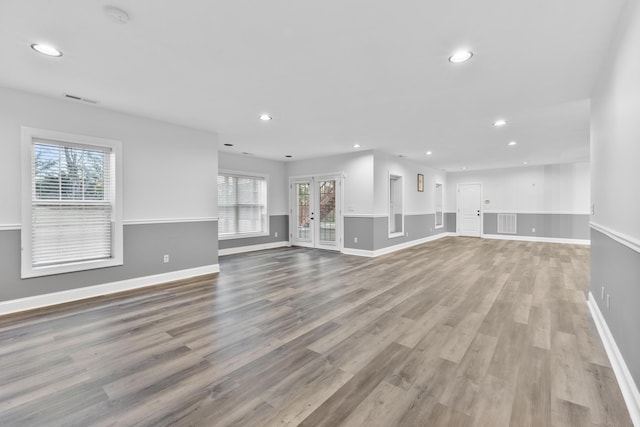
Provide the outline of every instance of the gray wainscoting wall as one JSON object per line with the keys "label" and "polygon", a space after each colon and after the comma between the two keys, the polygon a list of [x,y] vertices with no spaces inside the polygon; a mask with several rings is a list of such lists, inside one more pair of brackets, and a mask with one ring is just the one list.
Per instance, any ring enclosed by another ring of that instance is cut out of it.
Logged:
{"label": "gray wainscoting wall", "polygon": [[[446,232],[446,227],[435,229],[435,214],[423,214],[419,215],[405,215],[404,220],[404,236],[389,238],[389,228],[388,217],[345,217],[344,226],[345,248],[373,251],[400,244],[422,239],[426,237]],[[358,237],[358,243],[354,242],[354,237]]]}
{"label": "gray wainscoting wall", "polygon": [[456,212],[445,212],[444,219],[446,232],[454,233],[457,232],[456,216]]}
{"label": "gray wainscoting wall", "polygon": [[[107,283],[192,268],[218,264],[218,256],[217,221],[200,222],[164,223],[133,225],[124,225],[124,264],[120,266],[25,279],[20,279],[21,261],[20,230],[0,231],[0,301],[4,301]],[[170,257],[170,263],[163,263],[163,257],[167,253]]]}
{"label": "gray wainscoting wall", "polygon": [[[640,384],[640,341],[638,331],[640,323],[640,311],[637,306],[640,301],[640,253],[620,243],[597,230],[591,229],[591,282],[590,289],[625,361],[636,384]],[[610,307],[608,310],[601,296],[601,286],[605,286],[605,292],[610,294]]]}
{"label": "gray wainscoting wall", "polygon": [[[589,225],[589,215],[585,214],[539,214],[517,213],[517,236],[556,238],[589,240],[590,236]],[[483,213],[483,234],[503,234],[497,232],[497,213]],[[535,233],[531,230],[535,228]],[[504,234],[508,236],[514,234]]]}
{"label": "gray wainscoting wall", "polygon": [[[269,217],[269,227],[270,235],[264,236],[235,239],[231,239],[219,240],[219,249],[225,249],[234,248],[272,243],[284,241],[289,241],[289,215],[273,215]],[[274,237],[276,232],[278,233],[278,237]]]}

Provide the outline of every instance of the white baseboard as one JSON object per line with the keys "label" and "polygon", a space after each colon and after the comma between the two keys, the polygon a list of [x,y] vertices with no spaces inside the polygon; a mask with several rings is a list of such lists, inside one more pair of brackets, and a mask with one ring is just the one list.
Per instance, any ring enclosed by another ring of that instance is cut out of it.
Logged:
{"label": "white baseboard", "polygon": [[280,242],[275,242],[248,246],[244,246],[232,248],[222,249],[219,250],[218,255],[221,256],[236,254],[255,251],[277,248],[291,246],[288,241],[278,241]]}
{"label": "white baseboard", "polygon": [[419,239],[379,249],[374,251],[348,248],[343,248],[342,253],[349,255],[368,257],[376,257],[388,254],[400,250],[408,248],[445,237],[454,236],[455,233],[446,232]]}
{"label": "white baseboard", "polygon": [[221,272],[219,264],[215,264],[206,266],[135,278],[103,284],[68,290],[12,300],[0,302],[0,315],[2,315],[40,308],[110,294],[146,287],[208,274]]}
{"label": "white baseboard", "polygon": [[632,421],[635,426],[640,426],[640,393],[623,358],[611,332],[594,298],[593,294],[589,291],[588,306],[609,359],[620,387]]}
{"label": "white baseboard", "polygon": [[482,234],[482,238],[502,240],[527,241],[535,242],[556,243],[570,244],[589,245],[592,243],[589,239],[578,239],[556,238],[529,236],[493,234]]}

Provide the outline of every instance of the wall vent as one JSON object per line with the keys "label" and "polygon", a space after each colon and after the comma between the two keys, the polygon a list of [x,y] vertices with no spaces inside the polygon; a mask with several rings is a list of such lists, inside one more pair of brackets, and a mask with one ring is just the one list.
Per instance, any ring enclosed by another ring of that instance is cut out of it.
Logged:
{"label": "wall vent", "polygon": [[517,226],[517,215],[514,213],[507,214],[497,214],[497,232],[504,234],[516,234]]}
{"label": "wall vent", "polygon": [[69,94],[64,94],[64,96],[65,98],[77,101],[80,101],[92,104],[96,104],[99,102],[97,101],[86,98],[81,97]]}

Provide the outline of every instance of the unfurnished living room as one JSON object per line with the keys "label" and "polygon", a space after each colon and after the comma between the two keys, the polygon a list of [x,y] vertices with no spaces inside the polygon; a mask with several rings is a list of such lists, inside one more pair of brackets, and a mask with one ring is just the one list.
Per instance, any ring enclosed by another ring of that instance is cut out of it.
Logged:
{"label": "unfurnished living room", "polygon": [[0,0],[0,308],[0,427],[9,426],[577,426],[640,426],[640,195],[640,6],[638,0],[334,1]]}

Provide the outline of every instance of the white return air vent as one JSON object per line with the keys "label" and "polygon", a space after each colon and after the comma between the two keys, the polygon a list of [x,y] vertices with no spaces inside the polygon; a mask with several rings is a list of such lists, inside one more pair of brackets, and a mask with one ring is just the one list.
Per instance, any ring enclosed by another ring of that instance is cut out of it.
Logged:
{"label": "white return air vent", "polygon": [[514,213],[507,214],[497,214],[497,232],[504,234],[516,234],[517,226],[517,215]]}

